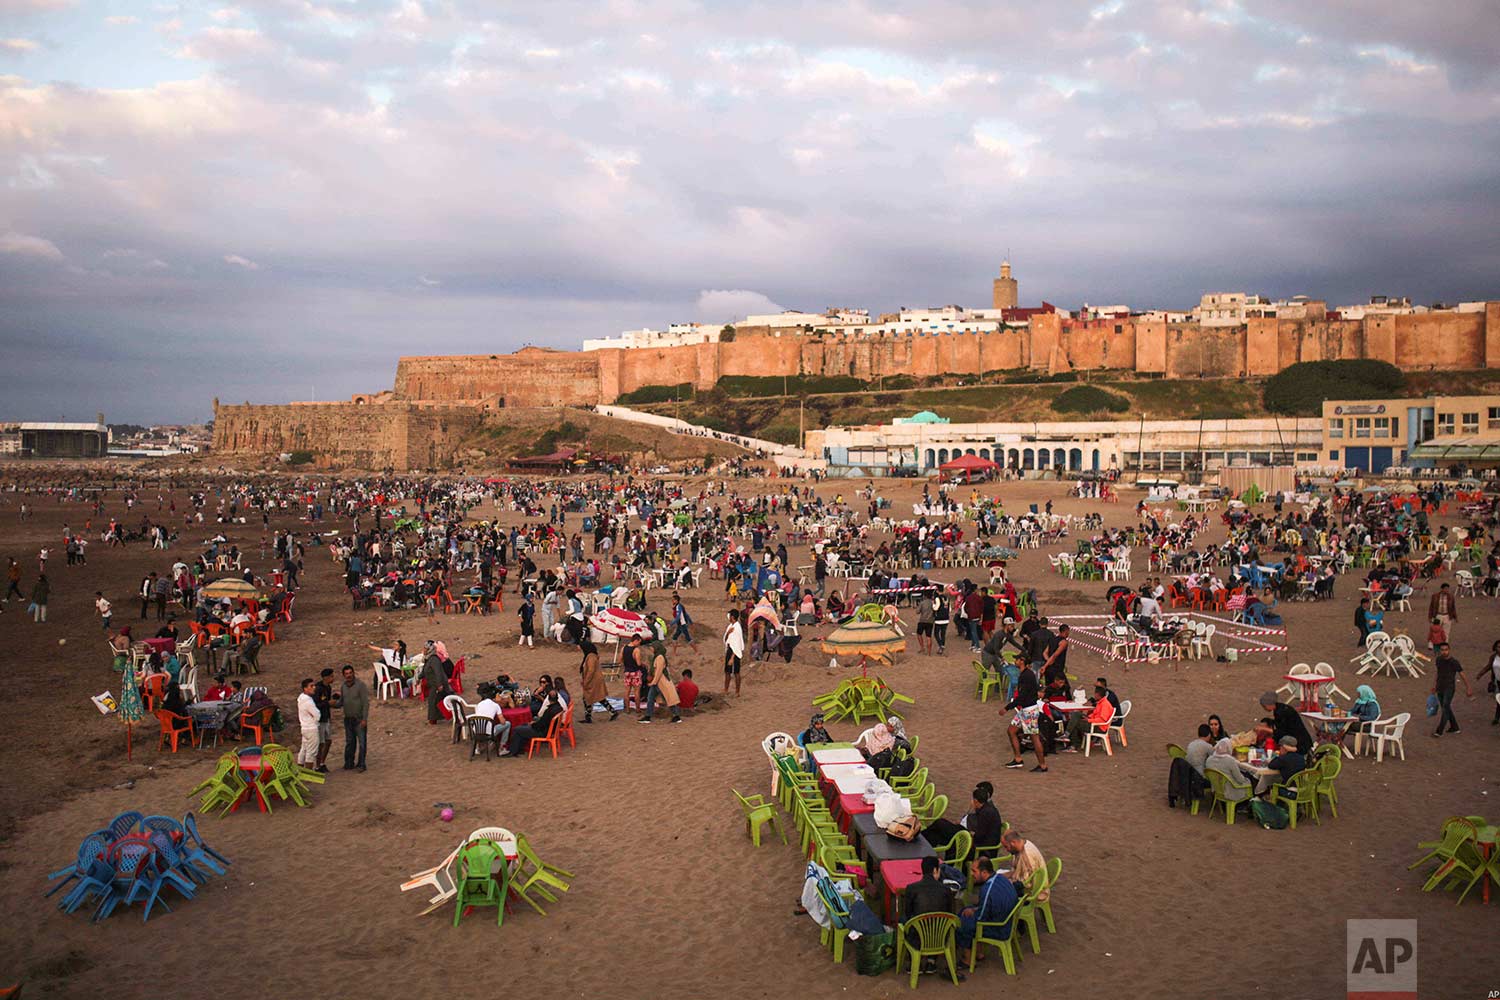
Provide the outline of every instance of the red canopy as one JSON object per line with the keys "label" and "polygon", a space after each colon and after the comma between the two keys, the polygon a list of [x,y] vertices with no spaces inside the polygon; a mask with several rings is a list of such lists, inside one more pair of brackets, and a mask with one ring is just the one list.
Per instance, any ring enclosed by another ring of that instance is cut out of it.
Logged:
{"label": "red canopy", "polygon": [[973,471],[978,472],[999,468],[996,462],[975,455],[963,454],[945,463],[941,464],[939,468],[944,471]]}

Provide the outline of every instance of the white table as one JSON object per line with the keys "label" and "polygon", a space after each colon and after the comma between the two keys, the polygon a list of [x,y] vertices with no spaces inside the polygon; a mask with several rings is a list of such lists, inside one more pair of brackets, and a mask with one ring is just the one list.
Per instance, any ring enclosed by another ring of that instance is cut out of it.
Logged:
{"label": "white table", "polygon": [[823,769],[823,777],[832,783],[840,795],[863,793],[869,781],[879,778],[874,769],[865,764],[851,764],[849,765],[839,765]]}
{"label": "white table", "polygon": [[839,748],[833,749],[812,750],[809,755],[819,766],[834,765],[861,764],[865,759],[859,750],[851,748]]}

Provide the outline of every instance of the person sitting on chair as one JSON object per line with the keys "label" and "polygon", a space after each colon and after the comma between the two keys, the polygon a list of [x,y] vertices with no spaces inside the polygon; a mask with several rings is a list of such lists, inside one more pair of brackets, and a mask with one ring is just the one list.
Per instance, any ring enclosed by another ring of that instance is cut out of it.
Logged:
{"label": "person sitting on chair", "polygon": [[493,720],[493,730],[495,743],[501,750],[502,756],[506,753],[505,749],[513,725],[504,718],[500,704],[495,700],[496,686],[488,682],[483,682],[476,688],[481,699],[476,706],[474,714]]}
{"label": "person sitting on chair", "polygon": [[[910,921],[913,917],[926,913],[953,913],[954,892],[938,878],[942,863],[935,855],[922,858],[921,865],[922,876],[918,881],[907,886],[902,897],[902,915],[905,921]],[[919,943],[914,931],[909,929],[907,933],[908,939],[914,946]]]}
{"label": "person sitting on chair", "polygon": [[[1086,712],[1069,712],[1066,729],[1070,745],[1062,752],[1077,753],[1093,726],[1107,726],[1114,718],[1114,707],[1106,695],[1106,689],[1103,685],[1096,683],[1093,696],[1088,700],[1092,708]],[[1208,729],[1205,725],[1201,729]]]}
{"label": "person sitting on chair", "polygon": [[[971,862],[971,869],[977,894],[976,905],[960,909],[957,936],[959,965],[968,965],[978,923],[999,923],[1005,920],[1015,906],[1018,898],[1014,885],[1007,879],[994,877],[994,862],[989,856],[979,856]],[[1013,932],[1013,924],[987,930],[987,937],[991,939],[1008,940]]]}
{"label": "person sitting on chair", "polygon": [[810,746],[818,744],[834,742],[832,735],[828,733],[824,725],[824,717],[822,713],[816,713],[811,717],[809,727],[802,732],[799,738],[799,743],[804,746]]}

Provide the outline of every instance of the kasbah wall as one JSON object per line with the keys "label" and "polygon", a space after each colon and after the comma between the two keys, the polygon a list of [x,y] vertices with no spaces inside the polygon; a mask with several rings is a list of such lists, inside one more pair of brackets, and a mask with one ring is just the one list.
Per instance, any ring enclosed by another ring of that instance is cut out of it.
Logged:
{"label": "kasbah wall", "polygon": [[1053,314],[1033,314],[1028,327],[1005,328],[992,333],[925,336],[859,337],[740,327],[730,341],[666,348],[572,352],[529,347],[512,354],[400,358],[393,392],[356,397],[354,402],[255,406],[216,406],[215,451],[268,454],[302,450],[367,467],[428,468],[450,463],[461,439],[485,412],[504,407],[585,406],[611,402],[642,386],[688,384],[707,390],[729,375],[850,375],[867,380],[892,375],[927,377],[1027,369],[1052,373],[1076,370],[1118,370],[1172,378],[1269,376],[1299,361],[1367,358],[1386,361],[1408,370],[1454,370],[1500,367],[1500,302],[1487,302],[1484,312],[1371,315],[1356,321],[1316,319],[1253,319],[1235,328],[1134,318],[1076,321]]}

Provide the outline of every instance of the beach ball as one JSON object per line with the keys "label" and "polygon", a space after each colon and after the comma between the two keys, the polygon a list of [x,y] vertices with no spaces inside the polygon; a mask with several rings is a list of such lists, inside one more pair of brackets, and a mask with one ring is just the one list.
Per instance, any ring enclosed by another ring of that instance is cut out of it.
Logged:
{"label": "beach ball", "polygon": [[65,645],[67,640],[64,638],[60,638],[58,641],[59,645]]}
{"label": "beach ball", "polygon": [[440,811],[439,818],[444,822],[451,822],[454,818],[454,810],[451,808],[445,808]]}

